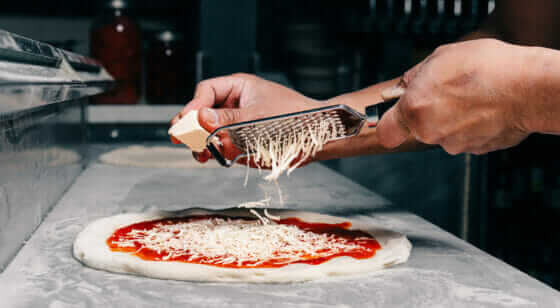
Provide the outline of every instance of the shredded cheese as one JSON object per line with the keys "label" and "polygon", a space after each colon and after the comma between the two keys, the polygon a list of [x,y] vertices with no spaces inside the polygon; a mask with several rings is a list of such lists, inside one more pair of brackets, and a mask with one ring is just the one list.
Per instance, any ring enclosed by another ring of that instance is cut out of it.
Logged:
{"label": "shredded cheese", "polygon": [[276,216],[269,214],[267,209],[265,207],[264,211],[263,211],[265,216],[269,219],[275,221],[279,221],[281,218],[278,216]]}
{"label": "shredded cheese", "polygon": [[316,121],[296,131],[290,132],[288,136],[278,135],[274,137],[270,136],[267,131],[262,135],[257,138],[246,142],[245,146],[248,153],[253,153],[252,158],[259,168],[264,167],[271,168],[271,172],[263,178],[268,181],[276,181],[281,174],[285,172],[289,175],[292,172],[308,159],[316,155],[323,147],[327,142],[344,133],[344,128],[336,124],[336,120],[332,119],[325,121]]}
{"label": "shredded cheese", "polygon": [[[242,266],[257,266],[265,262],[281,265],[312,258],[328,257],[334,253],[352,252],[364,248],[348,239],[330,234],[316,233],[300,229],[294,225],[274,224],[264,224],[259,220],[251,220],[211,217],[213,218],[174,223],[157,223],[153,229],[145,230],[134,229],[114,243],[120,247],[136,247],[141,244],[140,250],[147,249],[155,251],[164,256],[160,260],[168,260],[189,254],[188,260],[204,264],[228,264]],[[355,240],[369,239],[364,237]]]}
{"label": "shredded cheese", "polygon": [[269,206],[272,199],[269,197],[259,201],[254,201],[242,203],[237,206],[239,208],[248,208],[263,207],[267,207]]}
{"label": "shredded cheese", "polygon": [[264,224],[270,224],[272,219],[272,221],[276,221],[280,220],[280,217],[269,214],[266,208],[265,208],[263,212],[265,217],[263,217],[253,208],[262,207],[267,207],[269,206],[272,199],[269,196],[268,198],[258,201],[248,202],[242,203],[238,205],[238,208],[246,208],[250,209],[249,212],[254,215]]}

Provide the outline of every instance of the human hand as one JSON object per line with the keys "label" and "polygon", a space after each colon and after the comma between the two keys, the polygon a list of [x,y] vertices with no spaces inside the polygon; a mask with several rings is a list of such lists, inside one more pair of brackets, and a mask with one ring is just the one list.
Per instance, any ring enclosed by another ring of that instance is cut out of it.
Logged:
{"label": "human hand", "polygon": [[425,60],[404,74],[398,85],[383,92],[384,99],[400,96],[399,102],[384,115],[377,127],[379,142],[387,148],[397,147],[411,135],[422,143],[440,145],[450,154],[467,153],[481,154],[517,145],[533,131],[528,128],[532,112],[530,104],[531,98],[539,95],[531,89],[532,75],[528,69],[531,65],[526,48],[486,39],[446,45],[439,48]]}
{"label": "human hand", "polygon": [[[287,113],[296,112],[324,106],[319,102],[304,96],[297,92],[281,85],[252,75],[240,73],[206,80],[199,83],[195,91],[194,98],[187,104],[183,110],[172,119],[171,126],[183,116],[193,110],[199,110],[198,119],[201,126],[210,132],[222,126]],[[231,160],[241,153],[227,136],[221,136],[222,153],[226,158]],[[202,163],[206,162],[212,156],[207,149],[200,153],[193,152],[193,156]],[[173,137],[172,142],[179,143]],[[244,159],[239,163],[247,163]]]}

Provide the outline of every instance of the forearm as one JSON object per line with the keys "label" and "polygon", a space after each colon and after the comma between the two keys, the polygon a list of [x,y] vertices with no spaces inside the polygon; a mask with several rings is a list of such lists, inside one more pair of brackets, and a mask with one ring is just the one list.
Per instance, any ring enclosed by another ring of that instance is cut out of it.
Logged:
{"label": "forearm", "polygon": [[[324,160],[365,155],[419,150],[427,147],[426,145],[418,143],[416,140],[412,139],[406,142],[400,147],[396,149],[386,149],[379,144],[374,128],[369,128],[365,125],[358,135],[327,144],[323,150],[315,156],[319,160]],[[362,113],[365,113],[365,107],[383,101],[381,93],[385,89],[395,85],[400,79],[395,79],[379,83],[358,91],[345,94],[327,100],[326,103],[330,105],[339,104],[344,104]]]}
{"label": "forearm", "polygon": [[[321,160],[382,153],[392,152],[409,151],[425,149],[427,146],[418,142],[413,139],[409,140],[399,148],[390,150],[383,147],[378,143],[374,128],[363,128],[361,132],[357,136],[328,144],[322,152],[317,154],[317,158]],[[384,90],[395,85],[399,82],[400,78],[379,83],[358,91],[345,94],[327,100],[327,104],[345,104],[365,114],[365,107],[383,100],[381,93]],[[491,15],[480,28],[460,38],[459,41],[463,41],[484,38],[502,38],[496,26],[497,23],[495,15]]]}
{"label": "forearm", "polygon": [[349,106],[362,113],[365,113],[365,107],[372,105],[379,102],[383,101],[381,94],[382,91],[397,84],[401,78],[397,78],[392,80],[382,82],[357,91],[344,94],[330,99],[325,102],[329,105],[342,104]]}
{"label": "forearm", "polygon": [[[378,141],[375,128],[370,128],[364,127],[357,136],[330,143],[325,146],[324,150],[317,154],[317,159],[324,160],[365,155],[389,153],[390,152],[403,152],[427,149],[429,146],[421,143],[412,138],[408,140],[400,146],[394,149],[387,149],[380,145]],[[355,92],[347,93],[330,99],[326,101],[329,105],[340,104],[347,105],[360,112],[365,114],[365,108],[370,105],[383,101],[381,93],[386,89],[394,86],[399,82],[401,77],[382,82]],[[460,38],[459,41],[462,41],[485,38],[500,38],[501,34],[497,30],[496,23],[496,19],[493,14],[480,28]]]}

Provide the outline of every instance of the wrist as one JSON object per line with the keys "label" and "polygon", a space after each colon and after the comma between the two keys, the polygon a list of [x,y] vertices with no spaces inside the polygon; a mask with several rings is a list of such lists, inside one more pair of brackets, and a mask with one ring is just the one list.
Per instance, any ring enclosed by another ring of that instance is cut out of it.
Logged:
{"label": "wrist", "polygon": [[523,103],[524,108],[520,110],[521,116],[520,122],[528,133],[549,133],[560,134],[560,122],[557,120],[560,115],[560,105],[558,101],[560,98],[560,52],[551,49],[536,47],[520,47],[525,49],[524,64],[528,71],[526,74],[526,96]]}
{"label": "wrist", "polygon": [[383,101],[383,98],[381,94],[383,91],[396,85],[400,80],[399,78],[394,79],[379,83],[355,92],[348,93],[340,95],[324,101],[322,102],[329,105],[333,105],[340,104],[346,105],[362,113],[365,113],[365,109],[366,107]]}
{"label": "wrist", "polygon": [[325,104],[326,105],[345,105],[359,112],[364,113],[365,111],[365,107],[360,105],[352,96],[352,92],[348,94],[344,94],[325,100],[321,102]]}

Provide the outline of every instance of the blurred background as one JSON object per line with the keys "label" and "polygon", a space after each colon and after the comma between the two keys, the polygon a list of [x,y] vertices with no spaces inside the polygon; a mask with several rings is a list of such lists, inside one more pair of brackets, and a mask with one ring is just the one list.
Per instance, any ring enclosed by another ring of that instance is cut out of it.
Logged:
{"label": "blurred background", "polygon": [[[117,81],[115,89],[94,99],[88,109],[88,137],[91,143],[166,141],[169,119],[189,100],[198,81],[211,77],[238,72],[253,73],[291,87],[313,98],[324,99],[398,76],[426,56],[439,45],[451,42],[478,27],[494,9],[496,2],[489,0],[442,0],[266,1],[249,0],[227,1],[210,0],[188,1],[179,0],[43,1],[20,0],[4,3],[0,18],[0,28],[72,51],[99,59]],[[517,148],[481,156],[462,155],[451,156],[440,150],[362,157],[324,162],[327,166],[387,198],[397,206],[407,209],[558,289],[560,272],[553,260],[560,255],[560,234],[554,226],[560,218],[560,164],[552,152],[560,143],[556,137],[532,136]]]}

